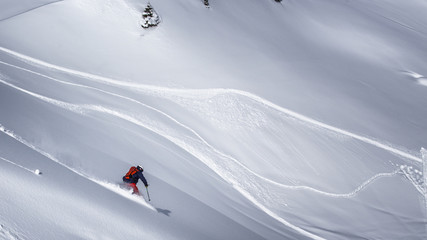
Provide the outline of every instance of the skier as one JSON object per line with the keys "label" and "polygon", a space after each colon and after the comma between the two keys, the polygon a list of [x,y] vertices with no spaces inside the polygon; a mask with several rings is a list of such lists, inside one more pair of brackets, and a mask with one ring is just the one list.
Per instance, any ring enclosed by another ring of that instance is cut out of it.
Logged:
{"label": "skier", "polygon": [[136,185],[139,179],[143,182],[146,188],[148,187],[148,185],[147,181],[142,173],[144,171],[143,170],[142,166],[139,165],[135,167],[133,165],[128,172],[123,178],[124,183],[129,187],[130,187],[133,189],[133,193],[131,194],[135,194],[140,195],[139,191]]}

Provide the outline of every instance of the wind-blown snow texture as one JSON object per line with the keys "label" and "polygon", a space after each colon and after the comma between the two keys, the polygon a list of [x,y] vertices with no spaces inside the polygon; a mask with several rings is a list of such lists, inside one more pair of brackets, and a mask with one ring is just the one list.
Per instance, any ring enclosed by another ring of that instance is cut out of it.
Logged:
{"label": "wind-blown snow texture", "polygon": [[[427,220],[426,153],[421,148],[427,146],[427,54],[427,3],[421,0],[401,1],[349,1],[327,0],[316,1],[222,0],[211,1],[207,9],[200,0],[150,0],[151,4],[163,20],[156,28],[144,29],[139,24],[146,1],[120,0],[6,1],[0,4],[0,239],[356,239],[427,239]],[[143,164],[148,182],[151,202],[141,184],[142,199],[119,186],[123,174],[134,164]]]}

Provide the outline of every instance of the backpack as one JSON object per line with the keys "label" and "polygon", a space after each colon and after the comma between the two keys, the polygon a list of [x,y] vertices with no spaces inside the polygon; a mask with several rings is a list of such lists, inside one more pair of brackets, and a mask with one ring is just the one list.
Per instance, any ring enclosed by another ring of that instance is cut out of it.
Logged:
{"label": "backpack", "polygon": [[132,178],[134,174],[135,174],[139,171],[138,170],[136,167],[132,166],[125,176],[123,178],[128,180]]}

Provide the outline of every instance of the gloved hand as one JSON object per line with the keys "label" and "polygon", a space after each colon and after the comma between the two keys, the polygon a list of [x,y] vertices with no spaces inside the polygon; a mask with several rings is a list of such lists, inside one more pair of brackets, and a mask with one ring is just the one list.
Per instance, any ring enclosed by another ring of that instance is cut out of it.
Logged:
{"label": "gloved hand", "polygon": [[149,185],[148,184],[144,186],[146,187],[147,189]]}

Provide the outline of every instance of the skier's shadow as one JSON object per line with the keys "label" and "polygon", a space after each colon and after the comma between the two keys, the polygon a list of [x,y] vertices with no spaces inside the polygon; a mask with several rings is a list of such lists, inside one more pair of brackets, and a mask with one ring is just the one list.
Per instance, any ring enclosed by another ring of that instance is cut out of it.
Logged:
{"label": "skier's shadow", "polygon": [[171,211],[166,209],[156,208],[157,212],[165,215],[169,217],[171,213]]}

